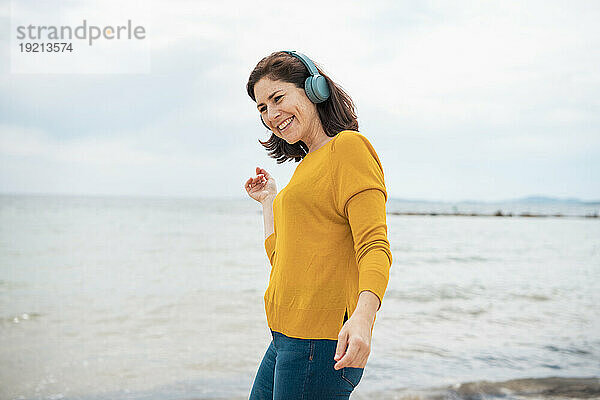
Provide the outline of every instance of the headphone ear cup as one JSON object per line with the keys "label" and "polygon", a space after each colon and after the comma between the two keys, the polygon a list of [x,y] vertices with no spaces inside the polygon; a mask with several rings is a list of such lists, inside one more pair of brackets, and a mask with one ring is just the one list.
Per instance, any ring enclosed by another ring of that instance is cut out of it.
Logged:
{"label": "headphone ear cup", "polygon": [[313,75],[311,82],[313,94],[320,100],[317,102],[323,102],[327,100],[330,96],[330,92],[329,87],[325,78],[321,75]]}
{"label": "headphone ear cup", "polygon": [[306,78],[304,87],[307,97],[314,103],[320,103],[326,101],[330,95],[330,89],[326,78],[319,73],[317,68],[311,60],[303,54],[292,51],[284,51],[288,54],[299,59],[309,72],[310,76]]}
{"label": "headphone ear cup", "polygon": [[320,102],[318,98],[315,94],[313,90],[313,78],[314,77],[310,76],[306,78],[305,83],[305,92],[307,96],[311,101],[311,102],[316,103]]}

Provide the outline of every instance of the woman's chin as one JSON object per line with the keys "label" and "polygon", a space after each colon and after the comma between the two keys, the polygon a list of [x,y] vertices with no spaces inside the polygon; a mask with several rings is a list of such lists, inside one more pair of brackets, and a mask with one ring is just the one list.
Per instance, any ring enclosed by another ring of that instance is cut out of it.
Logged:
{"label": "woman's chin", "polygon": [[[291,136],[285,135],[279,136],[289,144],[293,144],[297,143],[300,139],[294,135]],[[281,135],[281,133],[279,134]]]}

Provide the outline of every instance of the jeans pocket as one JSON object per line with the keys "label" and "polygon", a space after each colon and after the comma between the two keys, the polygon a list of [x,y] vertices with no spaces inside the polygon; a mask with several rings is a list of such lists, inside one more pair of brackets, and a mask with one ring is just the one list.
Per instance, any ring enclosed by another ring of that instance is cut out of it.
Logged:
{"label": "jeans pocket", "polygon": [[342,378],[349,383],[354,388],[358,385],[362,377],[364,370],[364,368],[344,367],[342,370]]}

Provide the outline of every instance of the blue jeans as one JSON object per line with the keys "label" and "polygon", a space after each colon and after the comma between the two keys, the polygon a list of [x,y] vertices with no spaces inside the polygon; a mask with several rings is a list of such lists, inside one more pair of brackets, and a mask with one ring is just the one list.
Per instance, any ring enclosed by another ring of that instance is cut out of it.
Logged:
{"label": "blue jeans", "polygon": [[334,357],[337,344],[337,340],[323,339],[308,339],[292,338],[278,332],[271,330],[272,340],[266,352],[258,369],[250,395],[249,400],[315,400],[348,399],[353,390],[359,383],[363,374],[364,368],[345,367],[340,370],[334,370]]}

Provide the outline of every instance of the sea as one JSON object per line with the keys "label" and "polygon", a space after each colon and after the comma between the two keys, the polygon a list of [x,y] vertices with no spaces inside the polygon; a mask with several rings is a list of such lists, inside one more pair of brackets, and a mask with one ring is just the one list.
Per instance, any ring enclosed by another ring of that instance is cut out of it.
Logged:
{"label": "sea", "polygon": [[[137,399],[142,400],[247,399],[258,367],[271,339],[264,311],[263,297],[271,269],[265,251],[261,204],[249,198],[208,198],[122,197],[0,194],[0,399]],[[351,399],[463,399],[551,397],[558,394],[600,399],[600,224],[598,203],[549,202],[457,203],[410,201],[390,198],[387,204],[387,226],[393,259],[388,287],[374,326],[370,356],[362,379]],[[522,213],[562,215],[536,218],[517,216]],[[447,212],[471,212],[477,215],[438,215]],[[500,210],[513,217],[488,216]],[[432,215],[405,215],[413,211]]]}

